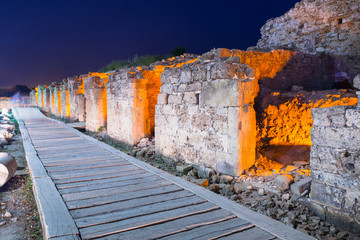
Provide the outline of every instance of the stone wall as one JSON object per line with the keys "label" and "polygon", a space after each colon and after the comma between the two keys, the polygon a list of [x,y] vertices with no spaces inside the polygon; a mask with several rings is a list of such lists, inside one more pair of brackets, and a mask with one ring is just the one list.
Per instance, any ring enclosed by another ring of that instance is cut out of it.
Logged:
{"label": "stone wall", "polygon": [[312,142],[311,151],[311,173],[312,181],[310,197],[311,201],[307,203],[312,210],[316,212],[318,216],[347,230],[360,233],[360,139],[360,109],[356,106],[341,106],[337,107],[314,109],[312,111],[312,116],[314,120],[314,126],[311,131],[311,138]]}
{"label": "stone wall", "polygon": [[262,37],[257,44],[257,49],[261,50],[282,49],[288,49],[313,54],[328,54],[334,56],[336,60],[335,66],[337,74],[337,81],[351,81],[356,74],[360,72],[360,57],[359,53],[360,49],[360,9],[358,0],[304,0],[294,5],[296,6],[282,16],[268,20],[261,30]]}
{"label": "stone wall", "polygon": [[36,89],[32,89],[29,95],[29,105],[34,107],[38,106],[37,101],[38,92],[37,94],[37,87]]}
{"label": "stone wall", "polygon": [[254,99],[258,90],[258,84],[253,70],[233,59],[225,61],[215,58],[211,54],[200,57],[199,61],[176,68],[165,69],[161,77],[162,84],[156,107],[155,128],[156,150],[164,156],[183,161],[214,168],[218,171],[233,175],[239,175],[245,169],[251,166],[255,160],[255,112],[253,108]]}
{"label": "stone wall", "polygon": [[39,85],[38,88],[38,107],[40,108],[44,108],[44,90],[45,86],[43,85]]}
{"label": "stone wall", "polygon": [[[80,94],[84,94],[84,80],[87,76],[88,75],[83,75],[79,77],[72,77],[67,79],[68,85],[69,94],[70,114],[70,120],[73,121],[78,121],[79,119],[79,114],[80,112],[84,113],[84,109],[85,105],[81,106],[78,104],[79,102],[77,95]],[[83,109],[78,109],[78,107],[82,108]]]}
{"label": "stone wall", "polygon": [[60,95],[61,101],[61,116],[65,118],[69,118],[70,116],[70,106],[68,85],[65,79],[63,82],[64,83],[60,85],[61,90],[61,97]]}
{"label": "stone wall", "polygon": [[44,110],[48,112],[51,112],[51,106],[50,89],[47,87],[45,87],[42,92],[43,94],[43,104],[44,102],[43,106]]}
{"label": "stone wall", "polygon": [[107,123],[107,104],[106,89],[107,77],[102,79],[97,76],[93,76],[85,78],[84,83],[84,89],[85,89],[84,93],[86,104],[86,130],[93,132],[97,132],[101,127],[106,127]]}
{"label": "stone wall", "polygon": [[311,146],[311,142],[310,131],[313,125],[313,121],[311,115],[311,109],[347,105],[356,105],[358,100],[354,91],[344,90],[326,90],[328,91],[306,92],[308,91],[290,92],[285,93],[273,92],[261,99],[259,109],[263,110],[259,112],[257,121],[258,127],[258,134],[257,139],[258,145],[272,145],[283,146],[281,145],[293,146],[300,145]]}
{"label": "stone wall", "polygon": [[195,55],[186,54],[184,56],[173,58],[152,64],[148,67],[131,68],[119,70],[109,77],[109,81],[107,85],[107,103],[108,113],[107,130],[110,137],[116,140],[131,146],[139,142],[141,138],[148,136],[154,135],[155,119],[155,107],[161,84],[161,74],[166,67],[171,68],[179,67],[185,64],[196,61]]}
{"label": "stone wall", "polygon": [[54,114],[58,116],[61,116],[61,88],[59,84],[55,85],[55,86],[53,90],[54,100]]}
{"label": "stone wall", "polygon": [[251,51],[244,51],[235,49],[231,50],[230,49],[220,48],[204,54],[206,56],[213,58],[221,58],[225,59],[231,57],[238,57],[241,63],[246,64],[251,68],[256,69],[256,77],[259,81],[261,91],[260,95],[267,95],[271,91],[290,91],[293,86],[299,86],[306,90],[321,90],[334,88],[335,84],[335,75],[332,58],[326,55],[316,56],[300,52],[296,52],[287,50],[272,50],[271,52]]}

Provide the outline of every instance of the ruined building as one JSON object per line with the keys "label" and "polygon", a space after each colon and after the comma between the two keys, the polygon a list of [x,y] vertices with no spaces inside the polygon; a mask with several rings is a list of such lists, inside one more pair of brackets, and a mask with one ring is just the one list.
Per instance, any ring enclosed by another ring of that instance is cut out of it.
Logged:
{"label": "ruined building", "polygon": [[305,0],[298,3],[285,15],[268,21],[261,29],[262,36],[256,47],[251,47],[248,51],[224,49],[215,49],[199,56],[187,54],[143,67],[121,69],[110,73],[91,73],[66,79],[62,83],[38,87],[32,94],[33,105],[74,121],[86,121],[86,130],[94,132],[104,128],[110,138],[130,146],[134,145],[146,136],[154,136],[157,154],[174,160],[204,166],[229,175],[238,176],[256,162],[258,156],[277,149],[290,154],[292,158],[270,155],[266,157],[282,162],[298,160],[310,161],[312,182],[310,197],[306,204],[322,218],[351,230],[360,229],[360,180],[358,154],[360,149],[359,132],[360,114],[357,107],[358,99],[353,88],[355,76],[360,73],[360,14],[358,1]]}

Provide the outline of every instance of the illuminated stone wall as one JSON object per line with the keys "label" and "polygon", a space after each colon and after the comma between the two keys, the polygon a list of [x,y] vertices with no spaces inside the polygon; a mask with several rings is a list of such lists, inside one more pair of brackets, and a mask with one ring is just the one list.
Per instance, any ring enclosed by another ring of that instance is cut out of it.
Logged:
{"label": "illuminated stone wall", "polygon": [[254,99],[258,90],[258,84],[253,70],[233,59],[223,60],[219,58],[215,59],[214,54],[206,54],[198,58],[201,59],[191,64],[187,64],[179,68],[166,68],[161,77],[162,84],[156,107],[155,128],[156,150],[165,157],[213,168],[220,172],[238,176],[245,169],[253,165],[255,158],[255,145],[256,127],[255,112],[253,107]]}
{"label": "illuminated stone wall", "polygon": [[86,130],[94,132],[98,131],[100,127],[106,127],[107,123],[107,106],[106,89],[107,77],[102,79],[97,76],[93,76],[85,78],[84,83],[84,90],[85,88],[84,94],[86,102]]}
{"label": "illuminated stone wall", "polygon": [[43,107],[45,111],[50,112],[51,110],[51,106],[50,89],[47,87],[45,87],[42,92],[43,94],[43,103],[44,103]]}
{"label": "illuminated stone wall", "polygon": [[59,84],[55,85],[53,90],[54,100],[54,114],[58,115],[56,116],[61,116],[61,88]]}
{"label": "illuminated stone wall", "polygon": [[44,90],[45,86],[43,85],[39,85],[38,88],[38,105],[40,108],[44,108]]}
{"label": "illuminated stone wall", "polygon": [[359,156],[360,152],[360,108],[357,106],[338,106],[336,107],[312,109],[312,116],[314,120],[314,126],[311,131],[311,138],[312,142],[311,151],[311,175],[312,181],[310,198],[312,200],[306,203],[317,215],[329,222],[349,231],[360,233],[360,160]]}
{"label": "illuminated stone wall", "polygon": [[308,92],[304,91],[280,93],[281,92],[273,92],[262,99],[260,108],[263,110],[258,116],[258,141],[260,145],[264,144],[281,146],[282,145],[293,146],[300,145],[311,146],[310,131],[313,125],[313,121],[311,115],[311,109],[316,108],[325,108],[334,106],[351,105],[356,105],[358,100],[354,91],[344,90],[328,90],[326,91]]}
{"label": "illuminated stone wall", "polygon": [[139,142],[141,138],[148,136],[154,135],[155,119],[155,107],[161,84],[161,74],[166,67],[175,68],[191,62],[195,61],[195,55],[186,54],[180,57],[172,58],[152,64],[148,67],[131,68],[119,70],[109,77],[107,88],[108,119],[107,130],[110,137],[131,146]]}
{"label": "illuminated stone wall", "polygon": [[235,49],[229,50],[231,49],[219,48],[204,54],[218,58],[226,59],[230,57],[238,57],[240,62],[241,63],[246,64],[251,68],[256,69],[256,77],[259,81],[260,87],[260,95],[267,95],[272,91],[290,91],[293,86],[300,86],[307,90],[318,90],[331,89],[335,86],[334,75],[334,63],[331,57],[325,55],[317,56],[300,52],[295,52],[287,50],[272,50],[271,52],[251,51],[244,51]]}
{"label": "illuminated stone wall", "polygon": [[37,105],[37,93],[36,89],[32,89],[29,95],[29,100],[30,106],[36,107]]}
{"label": "illuminated stone wall", "polygon": [[340,0],[336,1],[330,0],[304,0],[294,5],[296,6],[282,16],[268,20],[261,30],[262,37],[257,44],[257,49],[267,51],[273,49],[288,49],[313,54],[329,54],[335,57],[336,76],[337,82],[347,81],[351,83],[354,76],[360,72],[360,21],[359,0]]}
{"label": "illuminated stone wall", "polygon": [[70,109],[69,94],[68,85],[66,80],[63,81],[63,84],[60,85],[61,97],[61,116],[65,118],[69,118],[70,116]]}
{"label": "illuminated stone wall", "polygon": [[82,94],[84,93],[83,82],[87,75],[83,75],[79,77],[74,77],[68,78],[67,82],[68,82],[69,97],[70,109],[70,120],[73,121],[79,121],[79,115],[80,111],[83,115],[84,111],[84,105],[80,106],[79,103],[79,97],[77,97],[78,94]]}

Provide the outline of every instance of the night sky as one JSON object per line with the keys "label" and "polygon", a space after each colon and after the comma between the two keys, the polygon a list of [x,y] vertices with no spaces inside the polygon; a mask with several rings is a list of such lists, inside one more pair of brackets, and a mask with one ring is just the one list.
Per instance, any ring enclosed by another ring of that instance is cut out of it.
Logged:
{"label": "night sky", "polygon": [[257,41],[260,37],[260,28],[268,19],[282,15],[296,4],[297,0],[291,0],[209,1],[170,1],[139,1],[133,0],[125,1],[93,0],[53,1],[24,1],[13,0],[0,2],[0,24],[1,28],[0,41],[0,86],[6,87],[18,84],[27,84],[30,88],[37,85],[60,81],[64,78],[98,70],[113,60],[126,59],[136,54],[142,55],[153,54],[159,55],[168,53],[177,46],[182,46],[190,53],[200,54],[215,48],[223,47],[241,49],[256,45]]}

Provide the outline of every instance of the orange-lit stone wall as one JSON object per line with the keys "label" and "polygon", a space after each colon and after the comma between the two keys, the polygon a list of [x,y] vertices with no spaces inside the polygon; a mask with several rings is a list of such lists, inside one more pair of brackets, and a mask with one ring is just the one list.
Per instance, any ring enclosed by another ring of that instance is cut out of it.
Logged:
{"label": "orange-lit stone wall", "polygon": [[89,76],[87,75],[83,75],[79,77],[72,77],[67,79],[69,93],[70,113],[70,117],[71,121],[78,121],[79,119],[79,112],[84,112],[84,110],[85,106],[79,106],[77,103],[77,95],[80,94],[84,94],[84,79]]}
{"label": "orange-lit stone wall", "polygon": [[48,87],[49,88],[50,98],[50,110],[52,114],[57,114],[56,107],[55,98],[55,94],[54,89],[55,91],[55,85],[53,84]]}
{"label": "orange-lit stone wall", "polygon": [[70,116],[70,108],[69,95],[69,91],[67,85],[68,85],[65,79],[64,82],[61,86],[60,84],[61,92],[61,116],[65,118],[69,118]]}
{"label": "orange-lit stone wall", "polygon": [[356,105],[358,101],[355,92],[348,90],[325,90],[327,91],[308,92],[304,91],[283,93],[277,92],[273,92],[262,99],[261,105],[262,112],[258,119],[258,134],[257,138],[260,145],[264,144],[273,145],[287,145],[291,146],[302,145],[311,146],[311,141],[310,132],[313,125],[313,122],[311,114],[311,109],[316,108],[325,108],[335,106]]}
{"label": "orange-lit stone wall", "polygon": [[84,83],[84,93],[86,104],[86,130],[93,132],[97,132],[101,127],[106,127],[107,123],[107,105],[106,86],[108,79],[107,75],[105,74],[103,79],[98,76],[93,76],[85,78]]}
{"label": "orange-lit stone wall", "polygon": [[45,86],[43,85],[39,85],[38,88],[38,96],[37,101],[38,105],[37,103],[38,107],[39,107],[43,109],[44,107],[44,90]]}
{"label": "orange-lit stone wall", "polygon": [[61,116],[61,90],[60,85],[55,85],[53,92],[54,98],[54,114],[58,116]]}
{"label": "orange-lit stone wall", "polygon": [[43,101],[44,105],[43,107],[45,111],[50,112],[51,110],[51,105],[50,90],[48,87],[45,87],[43,90]]}
{"label": "orange-lit stone wall", "polygon": [[109,136],[128,145],[134,145],[142,138],[147,136],[154,135],[155,119],[155,106],[157,102],[157,98],[160,91],[161,83],[161,74],[166,67],[175,68],[182,66],[184,64],[196,61],[194,55],[187,54],[179,57],[167,59],[166,61],[154,63],[148,67],[139,68],[131,68],[120,70],[109,77],[109,81],[107,86],[108,102],[108,120],[107,129]]}
{"label": "orange-lit stone wall", "polygon": [[155,124],[155,137],[156,151],[165,157],[213,168],[220,172],[232,175],[240,175],[242,171],[253,165],[255,161],[256,131],[256,117],[253,105],[258,91],[258,84],[255,78],[255,71],[233,59],[227,59],[217,58],[215,52],[211,52],[199,57],[199,60],[191,64],[186,64],[179,68],[165,69],[161,77],[162,84],[156,107]]}
{"label": "orange-lit stone wall", "polygon": [[29,106],[31,106],[36,107],[37,105],[37,93],[36,89],[32,89],[29,95]]}
{"label": "orange-lit stone wall", "polygon": [[235,49],[231,50],[230,49],[220,48],[207,53],[215,52],[216,56],[222,58],[235,57],[239,57],[240,63],[246,64],[251,68],[256,69],[256,77],[259,81],[261,92],[266,94],[270,91],[290,91],[293,86],[300,86],[307,90],[318,90],[331,89],[335,86],[334,67],[334,63],[331,57],[323,55],[319,56],[285,50],[272,50],[271,52],[251,51],[244,51]]}

